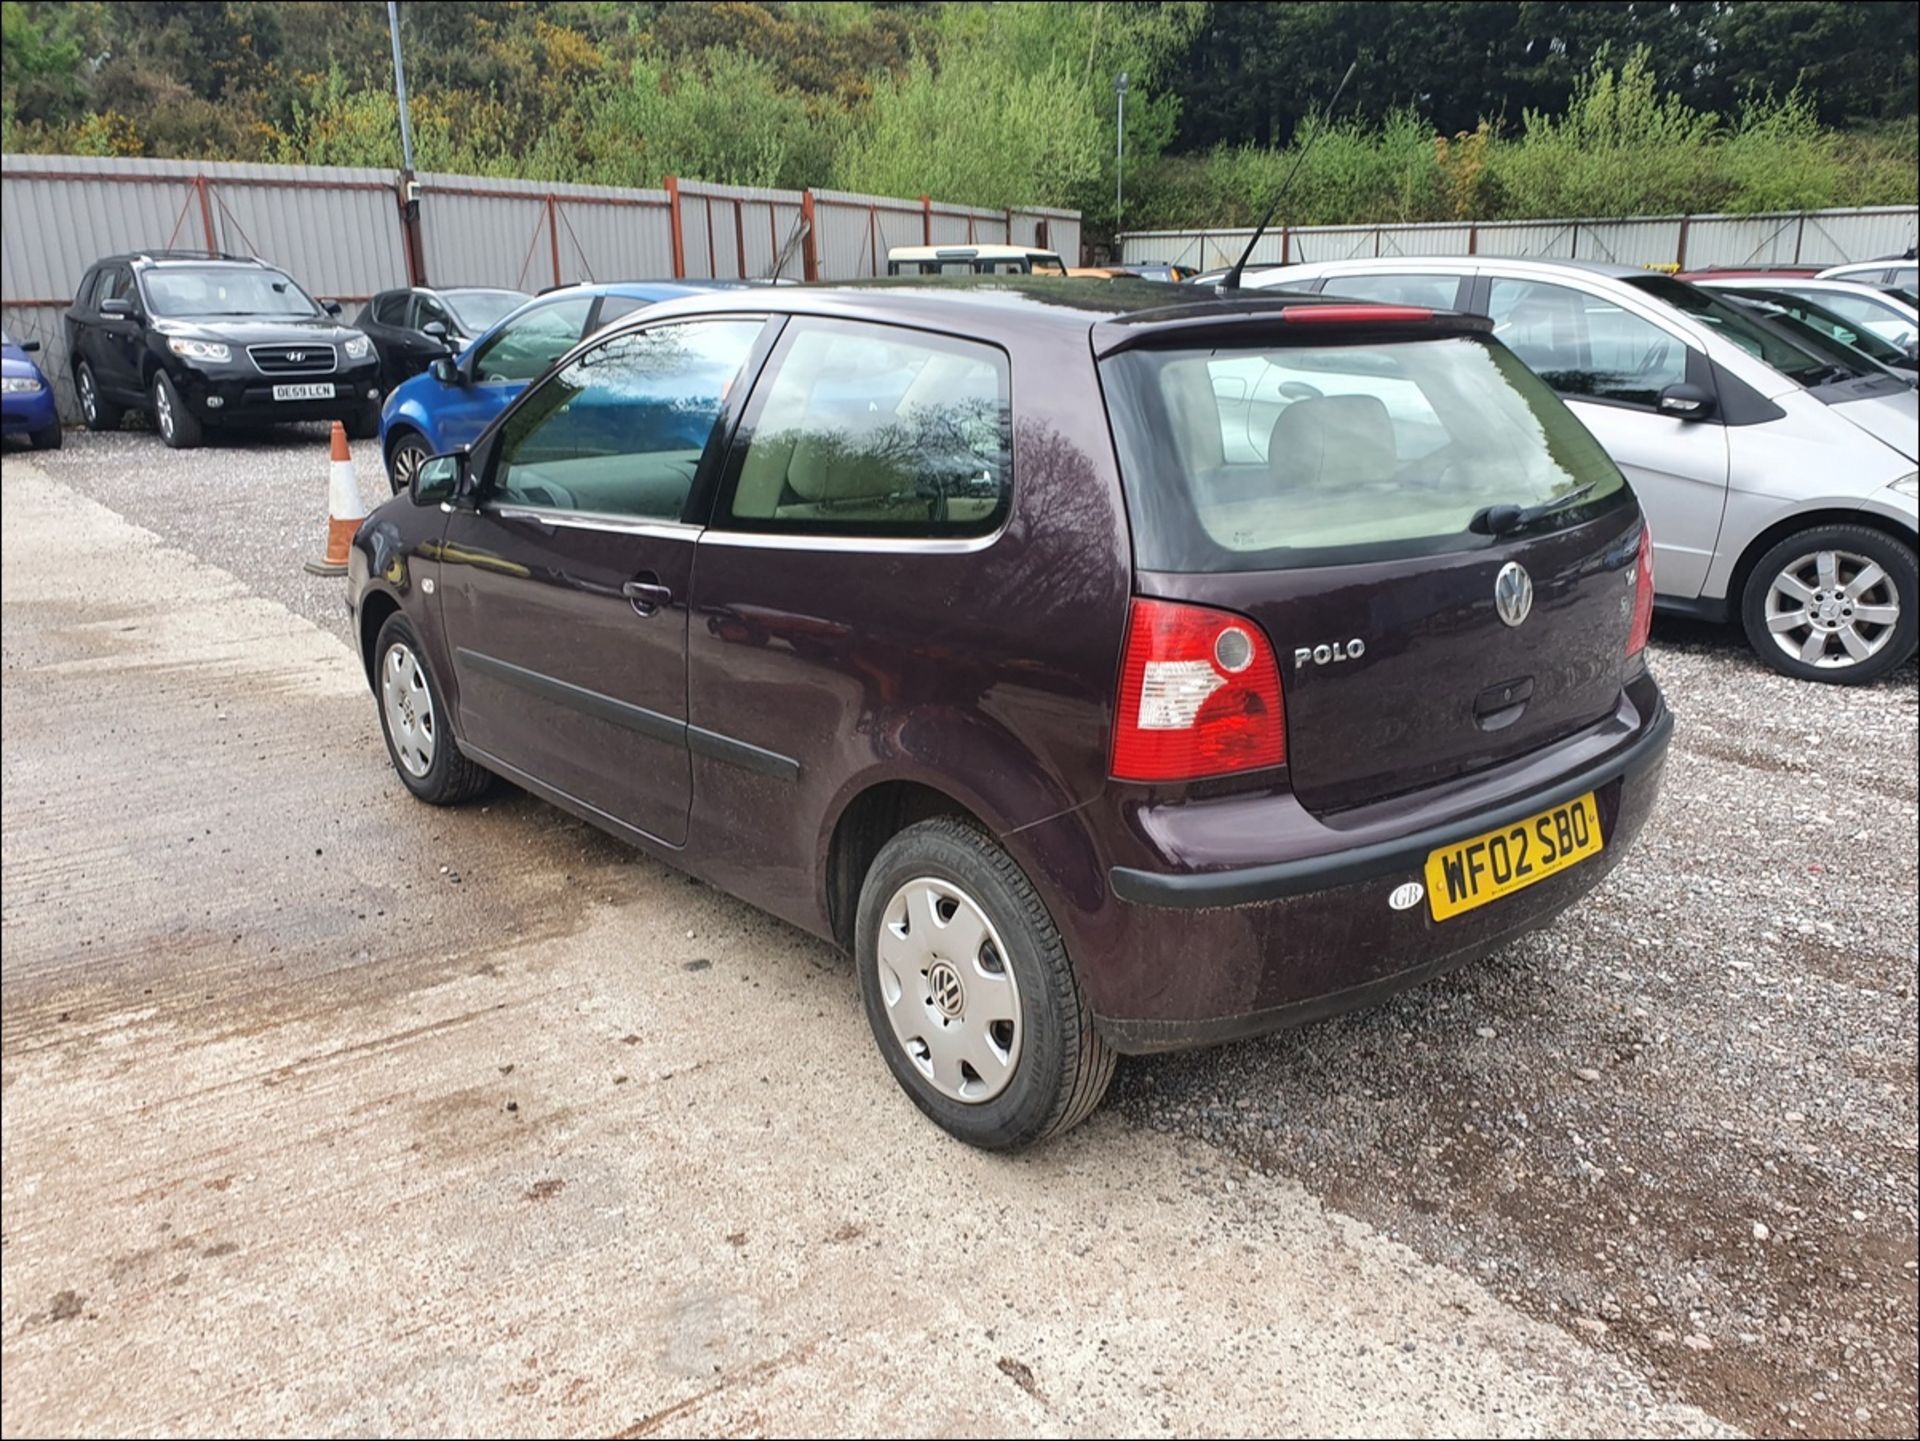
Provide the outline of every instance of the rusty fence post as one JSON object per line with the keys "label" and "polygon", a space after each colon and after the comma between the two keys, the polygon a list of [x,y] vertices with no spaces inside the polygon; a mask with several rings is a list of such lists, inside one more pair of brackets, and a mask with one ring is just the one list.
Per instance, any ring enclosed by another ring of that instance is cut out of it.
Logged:
{"label": "rusty fence post", "polygon": [[802,246],[803,268],[803,278],[810,283],[820,278],[815,222],[816,212],[814,193],[809,189],[802,192],[801,208],[803,224]]}
{"label": "rusty fence post", "polygon": [[663,183],[668,199],[672,272],[674,279],[684,278],[686,274],[679,183],[675,175],[666,175]]}
{"label": "rusty fence post", "polygon": [[557,287],[561,284],[561,267],[558,234],[557,204],[555,195],[549,191],[546,197],[547,217],[550,239],[553,285]]}
{"label": "rusty fence post", "polygon": [[428,282],[421,222],[421,210],[413,171],[403,169],[398,174],[397,202],[400,220],[403,262],[410,287],[425,286]]}
{"label": "rusty fence post", "polygon": [[210,200],[208,180],[203,173],[195,175],[194,186],[200,207],[206,249],[209,254],[216,254],[220,252]]}

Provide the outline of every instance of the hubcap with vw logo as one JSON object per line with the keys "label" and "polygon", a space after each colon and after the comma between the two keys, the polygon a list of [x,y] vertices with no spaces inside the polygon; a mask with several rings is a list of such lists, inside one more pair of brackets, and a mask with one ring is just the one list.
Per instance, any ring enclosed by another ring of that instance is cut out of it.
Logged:
{"label": "hubcap with vw logo", "polygon": [[977,902],[951,881],[929,876],[907,881],[891,897],[881,914],[876,977],[893,1033],[909,1061],[942,1095],[964,1103],[981,1104],[1000,1094],[1011,1080],[1020,1057],[1023,1030],[1018,988],[998,933]]}
{"label": "hubcap with vw logo", "polygon": [[1508,562],[1498,573],[1495,584],[1495,596],[1496,608],[1502,621],[1509,627],[1517,627],[1526,620],[1532,608],[1534,595],[1533,584],[1527,570],[1517,562]]}

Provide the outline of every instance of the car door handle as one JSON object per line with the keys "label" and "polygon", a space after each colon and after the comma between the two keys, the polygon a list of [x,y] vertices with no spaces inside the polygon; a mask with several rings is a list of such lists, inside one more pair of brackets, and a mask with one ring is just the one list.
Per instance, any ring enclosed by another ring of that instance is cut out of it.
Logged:
{"label": "car door handle", "polygon": [[672,594],[670,587],[654,581],[633,580],[622,585],[622,593],[629,601],[635,613],[643,617],[651,616],[671,602]]}

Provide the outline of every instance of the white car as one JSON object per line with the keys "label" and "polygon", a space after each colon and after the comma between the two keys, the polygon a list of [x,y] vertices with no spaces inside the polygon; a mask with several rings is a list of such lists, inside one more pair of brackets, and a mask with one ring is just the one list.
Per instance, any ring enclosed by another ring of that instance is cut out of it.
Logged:
{"label": "white car", "polygon": [[888,276],[916,275],[1023,274],[1066,276],[1067,269],[1057,252],[1036,247],[996,244],[937,246],[894,246],[888,250],[887,271]]}
{"label": "white car", "polygon": [[1700,276],[1691,281],[1708,289],[1742,289],[1763,288],[1811,300],[1905,351],[1912,351],[1920,342],[1920,310],[1887,287],[1845,279],[1749,276]]}
{"label": "white car", "polygon": [[[1649,517],[1655,543],[1657,596],[1664,610],[1741,624],[1758,654],[1779,671],[1807,679],[1844,683],[1876,680],[1914,654],[1920,607],[1916,457],[1920,457],[1920,398],[1902,380],[1814,355],[1724,298],[1645,269],[1578,262],[1476,256],[1452,258],[1398,257],[1267,268],[1244,276],[1247,289],[1285,288],[1491,316],[1495,335],[1558,392],[1629,477]],[[1282,381],[1249,383],[1248,404],[1275,413],[1291,400]]]}
{"label": "white car", "polygon": [[1877,260],[1844,264],[1820,271],[1816,278],[1823,280],[1847,280],[1870,285],[1900,287],[1911,291],[1920,288],[1920,262],[1916,261],[1910,251],[1906,257],[1887,257]]}

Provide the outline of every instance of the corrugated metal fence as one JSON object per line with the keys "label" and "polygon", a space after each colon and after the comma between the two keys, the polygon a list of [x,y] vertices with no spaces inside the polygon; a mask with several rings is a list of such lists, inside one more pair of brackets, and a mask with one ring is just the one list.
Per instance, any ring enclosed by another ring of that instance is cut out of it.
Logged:
{"label": "corrugated metal fence", "polygon": [[427,173],[413,176],[417,209],[409,218],[402,174],[388,170],[36,155],[0,156],[0,316],[9,334],[42,342],[42,367],[54,379],[64,414],[75,414],[60,317],[88,264],[106,254],[170,248],[209,249],[262,256],[285,268],[314,294],[356,304],[378,291],[414,283],[503,285],[530,290],[577,281],[676,277],[850,279],[884,273],[886,249],[901,244],[1016,242],[1048,246],[1076,264],[1081,250],[1078,213],[1040,208],[1005,211],[830,191],[784,191],[666,179],[658,191]]}
{"label": "corrugated metal fence", "polygon": [[[1377,256],[1491,255],[1572,258],[1656,267],[1690,268],[1774,264],[1830,265],[1900,252],[1915,242],[1920,208],[1904,206],[1734,216],[1728,215],[1357,226],[1277,227],[1261,238],[1251,259],[1263,265]],[[1174,263],[1210,270],[1232,264],[1247,244],[1252,229],[1125,232],[1119,238],[1125,263]]]}

